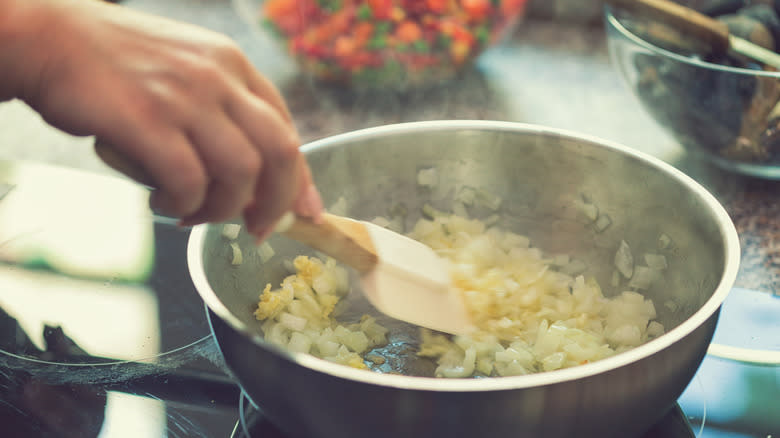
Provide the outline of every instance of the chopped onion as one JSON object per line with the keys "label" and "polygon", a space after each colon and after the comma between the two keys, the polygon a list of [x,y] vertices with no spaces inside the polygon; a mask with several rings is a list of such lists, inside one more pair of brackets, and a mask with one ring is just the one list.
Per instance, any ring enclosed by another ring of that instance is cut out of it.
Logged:
{"label": "chopped onion", "polygon": [[232,251],[231,264],[235,266],[243,264],[243,258],[242,251],[240,247],[237,242],[230,243],[230,247]]}
{"label": "chopped onion", "polygon": [[650,288],[655,280],[659,277],[659,272],[658,270],[643,266],[637,266],[634,270],[633,275],[628,284],[629,287],[641,290],[646,290]]}
{"label": "chopped onion", "polygon": [[588,203],[578,200],[574,202],[577,208],[586,218],[592,222],[594,222],[598,219],[599,215],[599,211],[598,207],[594,204]]}
{"label": "chopped onion", "polygon": [[230,240],[235,240],[239,234],[241,229],[241,225],[237,224],[225,224],[222,229],[222,236]]}
{"label": "chopped onion", "polygon": [[671,238],[667,235],[663,233],[659,236],[658,241],[658,248],[664,250],[662,249],[667,249],[671,246],[672,242]]}
{"label": "chopped onion", "polygon": [[291,330],[296,331],[302,331],[306,328],[307,319],[285,312],[281,312],[278,316],[278,320],[280,324],[286,327]]}
{"label": "chopped onion", "polygon": [[418,172],[417,177],[417,182],[419,186],[424,187],[432,187],[438,184],[438,172],[436,168],[428,168],[426,169],[422,169]]}
{"label": "chopped onion", "polygon": [[307,336],[301,333],[295,332],[291,334],[289,342],[287,346],[288,349],[294,352],[305,353],[309,353],[312,345],[312,340]]}
{"label": "chopped onion", "polygon": [[634,263],[630,248],[626,242],[622,240],[617,251],[615,256],[614,263],[619,272],[626,278],[631,278],[633,274],[634,267]]}
{"label": "chopped onion", "polygon": [[601,214],[595,222],[594,226],[597,232],[603,232],[612,225],[612,221],[609,215],[605,214]]}
{"label": "chopped onion", "polygon": [[275,254],[273,247],[266,241],[260,244],[257,248],[257,253],[260,258],[261,262],[264,263],[268,262]]}
{"label": "chopped onion", "polygon": [[476,199],[477,195],[477,191],[472,187],[465,186],[460,189],[455,197],[455,200],[465,205],[469,206],[473,205]]}
{"label": "chopped onion", "polygon": [[502,198],[482,189],[477,191],[478,199],[479,204],[489,209],[490,210],[495,211],[499,209],[502,203]]}
{"label": "chopped onion", "polygon": [[646,265],[650,268],[658,270],[665,270],[668,266],[667,261],[665,256],[657,254],[647,253],[644,256]]}

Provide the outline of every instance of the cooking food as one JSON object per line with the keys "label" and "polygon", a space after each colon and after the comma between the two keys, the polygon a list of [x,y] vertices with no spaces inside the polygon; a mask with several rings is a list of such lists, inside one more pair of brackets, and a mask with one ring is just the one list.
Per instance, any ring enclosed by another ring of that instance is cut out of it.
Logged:
{"label": "cooking food", "polygon": [[[531,245],[528,238],[496,227],[488,227],[484,222],[459,216],[437,213],[435,217],[418,221],[409,236],[428,245],[449,262],[454,285],[462,295],[479,330],[471,335],[454,337],[422,330],[418,355],[433,358],[439,364],[434,374],[438,377],[507,376],[554,370],[596,361],[637,346],[664,333],[664,327],[657,321],[654,303],[636,291],[627,290],[611,298],[605,297],[596,281],[579,273],[583,265],[565,255],[550,257]],[[366,314],[358,323],[346,324],[339,322],[338,301],[349,292],[347,272],[333,261],[300,256],[293,263],[295,273],[287,277],[277,290],[266,284],[254,315],[265,323],[261,327],[267,341],[297,352],[309,353],[324,359],[362,369],[368,368],[365,360],[375,362],[380,355],[370,350],[386,343],[387,330]],[[636,267],[660,274],[664,268],[657,254],[647,258],[649,265]]]}
{"label": "cooking food", "polygon": [[436,81],[453,76],[458,69],[472,59],[505,32],[523,10],[527,0],[269,0],[262,3],[263,22],[284,41],[289,52],[297,59],[304,70],[323,80],[346,83],[359,86],[380,87],[384,85],[417,84]]}

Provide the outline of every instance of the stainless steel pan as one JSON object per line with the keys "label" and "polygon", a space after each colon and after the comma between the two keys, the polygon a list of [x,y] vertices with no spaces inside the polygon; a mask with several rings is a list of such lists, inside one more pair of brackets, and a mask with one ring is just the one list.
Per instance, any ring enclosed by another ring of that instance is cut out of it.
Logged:
{"label": "stainless steel pan", "polygon": [[[430,377],[434,365],[415,356],[416,329],[392,322],[394,335],[384,352],[391,358],[381,371],[395,371],[406,375],[355,370],[306,355],[284,352],[264,342],[251,312],[265,283],[279,281],[286,273],[282,260],[307,251],[303,247],[277,236],[269,241],[278,254],[266,264],[259,263],[249,236],[238,236],[246,258],[238,268],[230,265],[229,249],[217,226],[198,226],[191,234],[188,257],[192,279],[211,310],[213,330],[227,363],[246,392],[280,428],[294,437],[589,437],[636,437],[667,413],[695,373],[710,343],[721,304],[735,280],[740,254],[736,231],[726,212],[710,194],[690,178],[666,164],[625,147],[566,132],[505,122],[441,121],[386,126],[331,137],[307,145],[304,149],[327,205],[345,197],[349,215],[364,219],[388,215],[390,209],[407,210],[406,226],[415,222],[425,202],[445,210],[459,187],[470,186],[501,196],[501,225],[529,236],[537,246],[554,253],[566,252],[584,260],[602,285],[609,285],[615,252],[621,240],[627,241],[635,253],[657,252],[661,235],[669,265],[664,278],[645,293],[653,299],[667,333],[642,346],[598,362],[567,369],[519,377],[444,380]],[[575,201],[584,197],[599,207],[600,214],[609,216],[611,225],[601,232],[581,216]],[[440,182],[432,188],[419,187],[415,181],[419,169],[437,167]],[[351,293],[354,316],[366,308],[358,293]],[[473,212],[478,217],[493,214],[486,209]]]}

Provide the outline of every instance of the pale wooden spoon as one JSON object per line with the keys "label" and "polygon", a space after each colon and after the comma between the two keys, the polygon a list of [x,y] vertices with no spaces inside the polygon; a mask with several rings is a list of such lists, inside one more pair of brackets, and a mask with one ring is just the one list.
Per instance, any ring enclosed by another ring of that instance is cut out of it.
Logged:
{"label": "pale wooden spoon", "polygon": [[[312,247],[357,270],[360,274],[363,293],[376,309],[393,318],[435,330],[453,334],[466,334],[474,330],[470,316],[458,291],[452,287],[448,264],[429,247],[417,241],[374,224],[325,213],[316,221],[288,213],[280,221],[274,230],[288,237]],[[100,158],[109,165],[138,181],[151,187],[155,187],[154,181],[144,170],[104,143],[96,142],[95,149]]]}

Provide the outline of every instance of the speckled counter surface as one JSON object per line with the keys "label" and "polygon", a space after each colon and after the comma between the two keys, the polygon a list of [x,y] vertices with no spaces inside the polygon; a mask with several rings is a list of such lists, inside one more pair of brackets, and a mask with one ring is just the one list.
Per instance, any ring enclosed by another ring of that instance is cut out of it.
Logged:
{"label": "speckled counter surface", "polygon": [[[610,65],[606,49],[604,31],[598,27],[585,28],[572,25],[530,21],[523,23],[513,37],[502,46],[485,53],[476,68],[445,87],[404,95],[392,92],[362,94],[319,86],[298,75],[295,66],[267,36],[251,30],[234,11],[229,0],[126,0],[124,5],[201,25],[230,35],[245,49],[252,62],[281,88],[287,98],[304,141],[360,128],[406,121],[442,119],[495,119],[539,124],[589,134],[636,148],[676,165],[701,182],[719,198],[735,222],[741,238],[743,257],[737,287],[780,293],[780,183],[747,179],[723,172],[687,156],[677,143],[647,115]],[[49,128],[31,111],[17,102],[0,104],[0,159],[26,159],[58,163],[97,172],[112,172],[95,159],[90,140],[71,137]]]}

